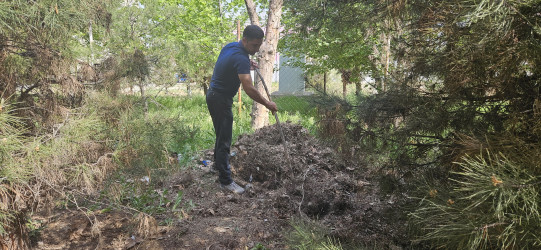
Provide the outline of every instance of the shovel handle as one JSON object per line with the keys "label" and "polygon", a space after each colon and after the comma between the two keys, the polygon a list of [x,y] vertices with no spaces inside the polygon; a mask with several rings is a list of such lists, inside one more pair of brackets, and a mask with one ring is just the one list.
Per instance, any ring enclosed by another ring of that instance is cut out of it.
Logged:
{"label": "shovel handle", "polygon": [[[287,149],[285,137],[278,117],[277,112],[274,112],[274,115],[279,128],[280,133],[282,141],[283,141],[284,152],[286,157],[286,159],[289,165],[290,170],[291,168],[291,162],[290,162],[288,149]],[[258,75],[260,79],[267,94],[269,101],[272,101],[271,98],[269,91],[261,73],[260,72],[258,68],[254,68]]]}
{"label": "shovel handle", "polygon": [[[262,83],[268,97],[269,101],[272,101],[269,91],[261,73],[260,72],[258,68],[255,68],[255,70],[257,73]],[[280,122],[277,115],[277,112],[274,112],[274,115],[277,122],[280,127]],[[283,137],[282,139],[284,139]]]}
{"label": "shovel handle", "polygon": [[269,91],[263,78],[263,77],[258,68],[255,68],[255,70],[257,73],[259,77],[260,78],[265,90],[268,97],[269,101],[272,101],[271,98]]}

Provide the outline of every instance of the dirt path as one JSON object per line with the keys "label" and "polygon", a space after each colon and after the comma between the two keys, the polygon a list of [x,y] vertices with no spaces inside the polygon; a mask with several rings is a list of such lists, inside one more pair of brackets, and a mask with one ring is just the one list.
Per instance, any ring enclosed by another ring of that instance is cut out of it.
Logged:
{"label": "dirt path", "polygon": [[[349,164],[336,159],[332,150],[323,146],[300,126],[287,123],[283,126],[292,163],[290,167],[286,160],[279,132],[276,126],[265,127],[250,135],[242,136],[232,149],[235,154],[231,159],[234,177],[239,184],[251,186],[244,195],[229,194],[219,189],[215,173],[211,172],[209,166],[200,165],[171,177],[163,186],[169,190],[170,200],[174,200],[178,191],[182,191],[182,200],[173,211],[155,218],[137,217],[123,211],[111,211],[95,213],[88,217],[77,211],[65,211],[40,220],[49,221],[41,233],[41,239],[36,244],[37,249],[247,249],[263,246],[270,249],[283,249],[287,247],[284,235],[292,229],[291,220],[301,218],[323,227],[328,235],[338,240],[345,246],[350,242],[379,246],[390,249],[398,249],[407,244],[404,234],[404,224],[400,207],[403,199],[395,195],[381,195],[377,183],[363,167]],[[200,160],[213,159],[210,150]],[[175,205],[167,204],[168,208]]]}

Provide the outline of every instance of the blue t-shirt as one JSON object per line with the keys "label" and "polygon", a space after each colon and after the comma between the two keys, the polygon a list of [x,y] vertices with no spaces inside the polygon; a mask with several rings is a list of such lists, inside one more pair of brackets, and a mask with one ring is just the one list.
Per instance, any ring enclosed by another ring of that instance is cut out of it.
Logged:
{"label": "blue t-shirt", "polygon": [[229,95],[232,97],[237,93],[240,85],[240,80],[237,74],[250,74],[250,62],[248,54],[240,42],[233,42],[226,45],[221,51],[216,63],[211,81],[210,87],[217,92]]}

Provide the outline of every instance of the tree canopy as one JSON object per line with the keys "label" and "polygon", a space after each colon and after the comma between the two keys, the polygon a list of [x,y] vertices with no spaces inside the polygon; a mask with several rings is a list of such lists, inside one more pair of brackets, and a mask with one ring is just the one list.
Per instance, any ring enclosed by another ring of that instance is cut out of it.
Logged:
{"label": "tree canopy", "polygon": [[[286,10],[284,14],[284,36],[280,42],[283,54],[296,60],[293,64],[304,66],[310,72],[324,72],[331,69],[348,69],[357,68],[363,71],[370,71],[368,58],[375,40],[367,34],[369,23],[358,21],[364,20],[370,10],[369,5],[362,3],[348,3],[342,4],[335,1],[286,1]],[[306,56],[311,62],[306,64],[302,61]]]}

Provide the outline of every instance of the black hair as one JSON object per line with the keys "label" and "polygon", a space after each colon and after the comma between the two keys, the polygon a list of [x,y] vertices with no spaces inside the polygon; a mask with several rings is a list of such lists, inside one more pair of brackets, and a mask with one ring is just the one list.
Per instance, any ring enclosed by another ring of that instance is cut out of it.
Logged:
{"label": "black hair", "polygon": [[257,39],[261,39],[264,37],[264,33],[262,29],[259,26],[255,25],[247,25],[243,32],[243,37],[249,40]]}

